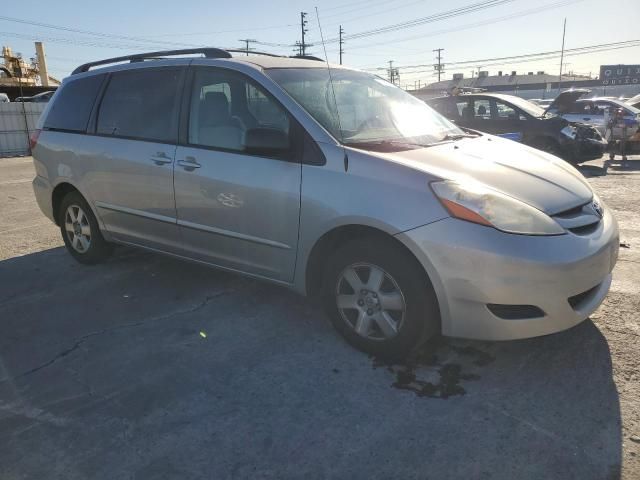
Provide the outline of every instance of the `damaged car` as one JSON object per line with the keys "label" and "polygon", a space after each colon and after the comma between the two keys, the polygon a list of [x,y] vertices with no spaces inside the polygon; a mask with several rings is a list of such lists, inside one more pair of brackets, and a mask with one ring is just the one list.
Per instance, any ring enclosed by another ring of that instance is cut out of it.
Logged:
{"label": "damaged car", "polygon": [[483,94],[468,94],[435,98],[427,101],[429,105],[450,120],[463,127],[492,134],[520,142],[559,157],[573,164],[577,164],[599,158],[603,155],[607,145],[600,132],[592,126],[577,122],[571,122],[531,102],[516,96],[501,94],[481,93]]}
{"label": "damaged car", "polygon": [[640,109],[636,108],[627,102],[615,98],[603,97],[584,98],[592,91],[585,89],[573,89],[561,93],[548,108],[549,112],[557,115],[571,122],[582,122],[594,126],[602,136],[606,136],[610,116],[612,111],[621,111],[627,128],[627,137],[631,138],[638,132],[640,125]]}

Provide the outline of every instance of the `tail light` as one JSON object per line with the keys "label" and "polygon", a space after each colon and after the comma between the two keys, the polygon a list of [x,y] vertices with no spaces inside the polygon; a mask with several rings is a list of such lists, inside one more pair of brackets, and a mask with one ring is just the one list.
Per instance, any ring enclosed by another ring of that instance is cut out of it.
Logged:
{"label": "tail light", "polygon": [[32,151],[35,147],[36,147],[41,130],[37,129],[38,130],[33,131],[30,136],[30,147]]}

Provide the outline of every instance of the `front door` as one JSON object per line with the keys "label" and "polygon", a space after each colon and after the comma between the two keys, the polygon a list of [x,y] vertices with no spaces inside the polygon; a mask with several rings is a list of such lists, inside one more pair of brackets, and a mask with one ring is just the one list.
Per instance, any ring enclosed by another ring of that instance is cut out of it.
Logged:
{"label": "front door", "polygon": [[185,145],[177,148],[175,175],[176,210],[184,247],[192,257],[224,267],[285,282],[292,282],[296,258],[300,207],[301,163],[292,139],[293,122],[280,104],[248,77],[229,70],[194,65],[188,81],[191,86],[188,99],[183,107],[188,113],[183,115]]}
{"label": "front door", "polygon": [[497,99],[491,99],[491,117],[489,131],[504,138],[510,139],[519,142],[523,140],[524,135],[527,125],[527,118],[525,114],[513,105]]}

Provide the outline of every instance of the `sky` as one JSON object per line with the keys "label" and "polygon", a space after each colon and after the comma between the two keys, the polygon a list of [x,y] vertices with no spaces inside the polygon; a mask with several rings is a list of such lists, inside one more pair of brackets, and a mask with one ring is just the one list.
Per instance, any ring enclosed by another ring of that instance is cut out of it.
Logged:
{"label": "sky", "polygon": [[[399,69],[401,86],[423,85],[438,80],[433,71],[434,49],[443,48],[444,80],[457,72],[471,77],[472,70],[505,71],[559,73],[560,58],[549,57],[534,61],[489,59],[561,50],[563,19],[567,19],[565,49],[636,40],[635,46],[579,55],[568,52],[564,72],[597,75],[601,64],[640,64],[640,0],[450,0],[446,2],[423,0],[340,0],[316,1],[249,0],[228,2],[193,0],[177,3],[173,1],[61,1],[53,4],[29,0],[20,0],[19,8],[3,9],[0,18],[0,42],[27,58],[35,55],[34,40],[44,41],[50,74],[58,78],[66,77],[75,66],[88,61],[139,52],[207,45],[226,48],[244,48],[240,39],[256,39],[264,44],[251,44],[254,49],[280,54],[295,54],[293,44],[300,39],[300,11],[307,11],[308,31],[305,42],[313,44],[307,52],[325,58],[316,11],[317,6],[328,58],[332,62],[338,63],[338,29],[341,24],[345,32],[343,64],[385,75],[390,60]],[[457,15],[454,10],[476,4],[479,10]],[[376,30],[398,24],[396,28],[380,33]],[[412,21],[418,25],[402,25]],[[83,30],[85,34],[68,30]]]}

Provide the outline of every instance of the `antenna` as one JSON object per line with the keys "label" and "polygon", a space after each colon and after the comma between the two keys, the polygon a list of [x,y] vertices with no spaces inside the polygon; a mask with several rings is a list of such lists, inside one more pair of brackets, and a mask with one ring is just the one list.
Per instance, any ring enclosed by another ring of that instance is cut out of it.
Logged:
{"label": "antenna", "polygon": [[[315,7],[316,15],[317,20],[326,62],[331,87],[338,125],[340,135],[341,143],[344,143],[344,139],[342,130],[341,125],[340,117],[335,92],[333,79],[330,64],[328,58],[324,39],[321,25],[317,6]],[[345,172],[348,167],[348,158],[345,150]],[[344,151],[344,145],[343,148]]]}

